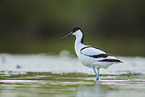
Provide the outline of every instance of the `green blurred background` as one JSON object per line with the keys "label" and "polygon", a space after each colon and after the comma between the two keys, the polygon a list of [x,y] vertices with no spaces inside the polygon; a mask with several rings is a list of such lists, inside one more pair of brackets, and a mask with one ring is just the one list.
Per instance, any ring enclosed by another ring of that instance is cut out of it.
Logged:
{"label": "green blurred background", "polygon": [[114,55],[123,56],[145,56],[145,25],[145,0],[0,0],[0,53],[39,53],[58,54],[62,50],[67,50],[74,54],[74,37],[70,37],[66,39],[62,40],[56,40],[54,39],[59,38],[71,32],[72,26],[80,26],[83,30],[85,34],[85,39],[84,43],[100,47]]}

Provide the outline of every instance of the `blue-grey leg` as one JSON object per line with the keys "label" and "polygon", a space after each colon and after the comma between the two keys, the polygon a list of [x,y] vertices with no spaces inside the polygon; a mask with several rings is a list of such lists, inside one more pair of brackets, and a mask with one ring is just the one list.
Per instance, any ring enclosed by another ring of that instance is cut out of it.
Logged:
{"label": "blue-grey leg", "polygon": [[98,71],[98,75],[97,73],[94,66],[92,66],[93,69],[96,75],[96,80],[99,80],[99,68]]}
{"label": "blue-grey leg", "polygon": [[98,81],[99,79],[99,68],[97,68],[98,72]]}

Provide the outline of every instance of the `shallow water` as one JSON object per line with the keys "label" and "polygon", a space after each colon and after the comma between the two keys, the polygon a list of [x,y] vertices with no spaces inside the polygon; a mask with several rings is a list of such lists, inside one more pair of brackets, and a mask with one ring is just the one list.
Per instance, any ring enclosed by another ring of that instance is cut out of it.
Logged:
{"label": "shallow water", "polygon": [[111,66],[107,69],[100,69],[100,81],[98,82],[95,81],[95,76],[93,70],[84,66],[80,63],[78,61],[76,57],[72,57],[67,54],[62,54],[54,56],[47,55],[43,54],[27,55],[16,55],[4,54],[0,54],[0,97],[145,97],[145,62],[145,58],[143,57],[117,57],[119,58],[125,63],[121,64],[115,64]]}
{"label": "shallow water", "polygon": [[108,97],[144,97],[145,95],[145,76],[141,74],[133,74],[113,75],[100,75],[101,79],[97,84],[95,81],[95,76],[86,74],[71,73],[60,75],[61,74],[43,73],[32,73],[28,73],[23,75],[20,75],[2,76],[0,82],[1,87],[0,88],[0,97],[59,97]]}

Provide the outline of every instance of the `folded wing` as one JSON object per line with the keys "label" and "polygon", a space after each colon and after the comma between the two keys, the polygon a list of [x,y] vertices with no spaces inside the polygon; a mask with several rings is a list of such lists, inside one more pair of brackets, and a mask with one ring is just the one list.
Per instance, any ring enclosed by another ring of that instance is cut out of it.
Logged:
{"label": "folded wing", "polygon": [[111,55],[106,53],[106,52],[101,49],[96,47],[87,46],[83,48],[80,50],[80,53],[86,56],[92,57],[95,58],[101,58],[101,57],[105,58],[109,56],[111,56]]}
{"label": "folded wing", "polygon": [[97,47],[85,46],[87,47],[83,47],[80,51],[80,53],[84,55],[89,57],[96,58],[97,59],[98,57],[98,61],[101,62],[110,62],[108,63],[112,62],[114,63],[118,62],[116,63],[121,62],[120,60],[111,55],[107,53],[101,49]]}

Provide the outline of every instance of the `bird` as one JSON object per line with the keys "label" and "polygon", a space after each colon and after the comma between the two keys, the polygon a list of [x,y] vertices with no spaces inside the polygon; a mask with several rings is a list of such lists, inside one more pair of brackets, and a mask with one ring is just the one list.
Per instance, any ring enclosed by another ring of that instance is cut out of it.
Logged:
{"label": "bird", "polygon": [[[58,40],[63,39],[71,35],[74,35],[76,38],[74,47],[75,51],[76,54],[80,62],[87,67],[92,68],[96,76],[96,81],[100,80],[99,79],[99,73],[100,68],[107,69],[110,65],[118,63],[124,63],[121,60],[106,52],[102,49],[98,47],[94,47],[89,45],[84,45],[84,33],[82,29],[78,26],[74,26],[71,31],[70,33],[63,37],[58,39]],[[98,72],[96,72],[96,68],[97,70]]]}

